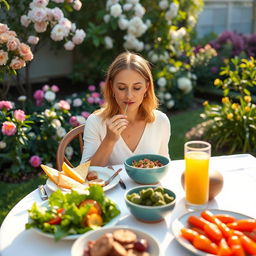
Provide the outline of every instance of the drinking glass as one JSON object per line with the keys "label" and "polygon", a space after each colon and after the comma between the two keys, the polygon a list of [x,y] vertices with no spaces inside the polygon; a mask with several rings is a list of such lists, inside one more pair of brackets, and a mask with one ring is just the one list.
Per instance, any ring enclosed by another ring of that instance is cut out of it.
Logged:
{"label": "drinking glass", "polygon": [[184,150],[185,164],[185,190],[186,206],[188,210],[194,210],[205,209],[207,205],[209,194],[209,161],[211,154],[211,144],[207,142],[201,141],[190,141],[185,144]]}

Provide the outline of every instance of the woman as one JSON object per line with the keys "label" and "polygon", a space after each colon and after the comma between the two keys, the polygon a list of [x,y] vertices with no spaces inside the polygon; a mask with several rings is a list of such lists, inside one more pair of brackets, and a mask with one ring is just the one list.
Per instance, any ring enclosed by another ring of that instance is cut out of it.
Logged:
{"label": "woman", "polygon": [[124,163],[125,159],[134,154],[150,153],[155,154],[160,154],[169,157],[168,148],[168,144],[170,136],[170,125],[169,120],[165,114],[160,111],[156,110],[158,103],[154,91],[154,86],[150,67],[148,62],[140,56],[129,52],[126,52],[119,55],[110,66],[108,70],[104,88],[104,97],[105,103],[101,109],[90,115],[86,122],[84,134],[84,150],[81,162],[90,160],[92,166],[102,166],[120,164]]}

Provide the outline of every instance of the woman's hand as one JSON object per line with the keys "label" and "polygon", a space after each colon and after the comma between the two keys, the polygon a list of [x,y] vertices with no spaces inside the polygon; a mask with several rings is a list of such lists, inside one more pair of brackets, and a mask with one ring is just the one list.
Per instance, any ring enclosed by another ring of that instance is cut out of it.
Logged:
{"label": "woman's hand", "polygon": [[128,123],[127,116],[125,115],[116,115],[106,121],[107,129],[107,131],[106,138],[113,141],[117,141],[119,138],[121,134],[127,127],[129,122]]}

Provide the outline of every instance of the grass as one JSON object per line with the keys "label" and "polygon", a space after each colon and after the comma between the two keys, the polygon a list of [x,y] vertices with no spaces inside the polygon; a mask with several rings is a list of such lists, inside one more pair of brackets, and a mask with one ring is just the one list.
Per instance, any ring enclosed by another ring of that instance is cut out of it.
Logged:
{"label": "grass", "polygon": [[[172,160],[179,159],[183,159],[183,150],[185,139],[184,134],[190,129],[201,121],[202,121],[199,115],[202,111],[201,107],[200,109],[184,112],[172,115],[173,114],[169,115],[172,129],[172,133],[169,146],[170,146],[170,155]],[[36,189],[39,184],[45,184],[46,178],[45,176],[41,176],[29,181],[16,184],[12,184],[0,182],[1,191],[0,189],[0,225],[8,213],[14,206],[16,204],[24,197],[29,193],[35,189]]]}

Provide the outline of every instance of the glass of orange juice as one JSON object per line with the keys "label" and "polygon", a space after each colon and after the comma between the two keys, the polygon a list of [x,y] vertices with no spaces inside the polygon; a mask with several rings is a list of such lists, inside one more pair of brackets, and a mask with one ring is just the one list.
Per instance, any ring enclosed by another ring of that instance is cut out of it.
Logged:
{"label": "glass of orange juice", "polygon": [[190,141],[185,144],[184,150],[185,164],[185,191],[186,205],[189,211],[190,210],[205,209],[208,201],[209,193],[209,162],[211,154],[211,144],[207,142],[201,141]]}

